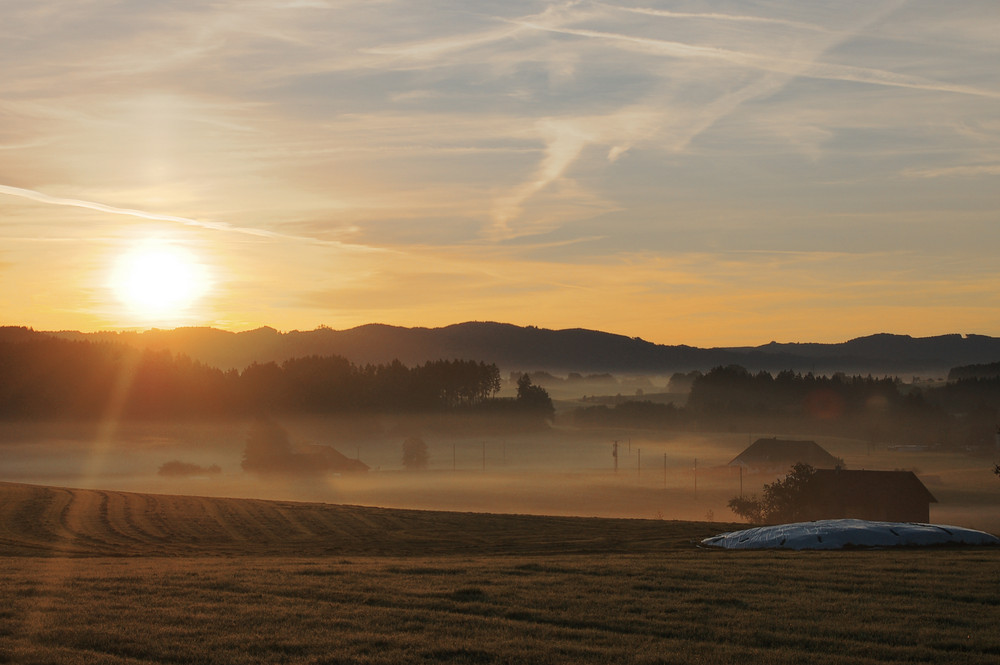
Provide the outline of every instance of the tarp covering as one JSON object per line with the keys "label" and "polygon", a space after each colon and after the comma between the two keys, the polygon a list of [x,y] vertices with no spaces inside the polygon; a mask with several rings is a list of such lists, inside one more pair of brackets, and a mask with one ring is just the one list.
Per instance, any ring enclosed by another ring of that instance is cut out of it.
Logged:
{"label": "tarp covering", "polygon": [[1000,545],[1000,539],[987,533],[967,528],[943,525],[897,522],[883,522],[852,519],[836,519],[758,527],[722,534],[702,540],[702,545],[732,549],[838,549],[848,547],[883,547],[949,545]]}

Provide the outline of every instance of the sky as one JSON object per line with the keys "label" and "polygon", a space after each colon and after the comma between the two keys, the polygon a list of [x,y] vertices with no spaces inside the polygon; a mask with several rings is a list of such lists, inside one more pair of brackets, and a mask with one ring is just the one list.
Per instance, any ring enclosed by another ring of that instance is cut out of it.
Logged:
{"label": "sky", "polygon": [[958,332],[1000,336],[1000,9],[997,0],[842,0],[549,2],[246,0],[187,1],[3,0],[0,20],[0,323],[44,330],[212,326],[233,330],[347,328],[368,323],[436,327],[471,320],[608,331],[666,344],[721,346],[799,341],[836,342],[879,332],[924,336]]}

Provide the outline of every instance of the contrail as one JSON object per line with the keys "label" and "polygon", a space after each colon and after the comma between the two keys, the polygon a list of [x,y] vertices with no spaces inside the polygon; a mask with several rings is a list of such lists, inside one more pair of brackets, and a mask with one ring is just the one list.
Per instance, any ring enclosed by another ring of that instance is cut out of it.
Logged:
{"label": "contrail", "polygon": [[444,39],[393,46],[387,46],[364,49],[363,52],[380,55],[406,56],[417,57],[430,57],[440,55],[506,39],[524,28],[514,25],[494,30]]}
{"label": "contrail", "polygon": [[877,85],[970,95],[995,99],[1000,97],[1000,93],[961,85],[953,85],[931,80],[875,69],[835,64],[818,63],[813,60],[771,57],[714,47],[700,46],[679,42],[585,29],[574,29],[520,21],[511,21],[525,27],[541,31],[634,44],[652,53],[683,59],[698,59],[722,61],[741,66],[793,76],[857,82]]}
{"label": "contrail", "polygon": [[225,223],[209,222],[182,217],[148,212],[142,210],[116,207],[97,202],[53,196],[29,189],[0,185],[0,193],[23,198],[46,204],[75,207],[113,214],[137,217],[151,220],[172,222],[195,227],[267,237],[287,237],[269,231],[236,227]]}
{"label": "contrail", "polygon": [[720,21],[754,23],[778,25],[821,32],[830,32],[825,28],[812,24],[784,19],[743,15],[707,13],[683,12],[633,7],[625,7],[603,3],[596,3],[610,9],[625,12],[667,18],[696,19]]}
{"label": "contrail", "polygon": [[0,193],[27,199],[37,202],[53,205],[76,207],[111,214],[128,216],[157,221],[162,221],[211,230],[268,238],[301,241],[320,244],[334,244],[341,245],[342,243],[279,233],[267,230],[242,227],[220,222],[210,222],[183,217],[156,213],[135,209],[118,207],[91,201],[53,196],[29,189],[0,185]]}

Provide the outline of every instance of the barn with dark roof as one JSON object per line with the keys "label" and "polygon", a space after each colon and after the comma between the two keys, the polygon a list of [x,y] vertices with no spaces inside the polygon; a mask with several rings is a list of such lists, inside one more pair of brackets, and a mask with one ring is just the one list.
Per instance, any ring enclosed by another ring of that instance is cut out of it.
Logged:
{"label": "barn with dark roof", "polygon": [[785,470],[798,463],[804,463],[816,468],[834,468],[843,466],[843,460],[836,458],[812,440],[795,440],[771,438],[761,438],[756,441],[730,462],[728,466],[741,466],[750,471],[762,471]]}
{"label": "barn with dark roof", "polygon": [[910,522],[926,523],[930,521],[928,504],[938,502],[912,471],[881,471],[830,469],[816,469],[812,479],[811,495],[814,499],[808,519],[813,520],[852,518],[879,521]]}

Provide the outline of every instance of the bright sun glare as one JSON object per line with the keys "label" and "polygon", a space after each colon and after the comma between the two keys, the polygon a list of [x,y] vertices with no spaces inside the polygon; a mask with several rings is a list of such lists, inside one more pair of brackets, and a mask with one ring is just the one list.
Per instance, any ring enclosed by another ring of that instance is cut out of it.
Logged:
{"label": "bright sun glare", "polygon": [[135,245],[117,259],[113,271],[111,285],[116,295],[132,314],[146,320],[173,319],[182,315],[207,291],[209,283],[206,269],[192,253],[167,241],[151,239]]}

